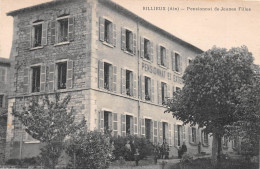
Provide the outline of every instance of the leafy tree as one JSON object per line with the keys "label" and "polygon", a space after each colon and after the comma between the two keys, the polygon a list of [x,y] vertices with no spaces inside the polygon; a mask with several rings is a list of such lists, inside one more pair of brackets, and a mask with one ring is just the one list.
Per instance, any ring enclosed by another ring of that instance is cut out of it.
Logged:
{"label": "leafy tree", "polygon": [[47,95],[45,95],[44,99],[40,102],[38,97],[32,97],[30,105],[27,107],[23,107],[23,111],[16,111],[14,107],[13,111],[13,115],[18,118],[25,127],[25,131],[34,138],[44,143],[44,147],[41,150],[41,158],[43,163],[46,168],[50,168],[54,169],[57,164],[58,164],[58,160],[65,146],[64,141],[65,137],[75,132],[82,127],[85,126],[85,120],[83,119],[81,123],[77,124],[74,121],[75,117],[74,116],[74,109],[72,108],[68,112],[67,106],[72,96],[68,95],[62,100],[60,100],[60,96],[57,92],[55,95],[55,100],[51,101]]}
{"label": "leafy tree", "polygon": [[69,141],[70,141],[69,145],[66,150],[67,154],[71,157],[71,165],[76,165],[73,167],[79,168],[94,169],[99,169],[108,168],[110,162],[112,158],[112,151],[110,141],[109,134],[104,134],[100,132],[96,131],[86,131],[88,130],[83,128],[77,132],[73,134]]}
{"label": "leafy tree", "polygon": [[252,85],[252,78],[254,74],[251,68],[253,61],[252,55],[245,46],[238,48],[233,48],[229,50],[222,48],[213,47],[213,48],[197,56],[185,71],[183,78],[184,82],[184,88],[179,92],[175,93],[174,98],[168,102],[168,112],[172,112],[173,116],[182,121],[186,124],[197,125],[200,127],[205,127],[207,133],[212,133],[213,137],[212,156],[212,163],[215,167],[217,164],[219,155],[221,151],[221,139],[224,134],[229,134],[230,127],[248,112],[244,111],[241,111],[240,106],[242,103],[240,97],[241,97],[240,92],[248,88],[248,86]]}

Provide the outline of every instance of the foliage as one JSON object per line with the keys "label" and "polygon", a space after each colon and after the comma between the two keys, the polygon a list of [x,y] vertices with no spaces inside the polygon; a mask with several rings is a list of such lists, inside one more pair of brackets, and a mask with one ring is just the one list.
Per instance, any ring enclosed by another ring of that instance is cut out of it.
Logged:
{"label": "foliage", "polygon": [[55,168],[58,162],[58,160],[64,148],[64,138],[69,135],[76,132],[81,127],[85,126],[85,122],[84,118],[80,124],[73,123],[75,118],[73,114],[75,113],[73,108],[70,109],[70,111],[67,111],[67,106],[71,98],[69,94],[62,100],[60,100],[60,96],[57,92],[55,95],[55,100],[51,101],[47,94],[41,102],[38,97],[33,97],[30,101],[30,105],[27,107],[23,107],[23,111],[16,111],[15,106],[13,109],[13,115],[17,117],[22,123],[25,127],[25,131],[29,134],[34,138],[44,143],[44,147],[41,150],[41,158],[43,163],[46,168]]}
{"label": "foliage", "polygon": [[82,129],[71,136],[69,145],[66,150],[67,154],[71,157],[71,164],[72,166],[75,161],[76,168],[81,168],[92,169],[94,168],[99,169],[108,168],[110,162],[112,157],[112,152],[111,148],[110,139],[108,135],[97,131],[87,131],[86,129]]}
{"label": "foliage", "polygon": [[197,56],[185,71],[183,78],[184,82],[184,88],[179,92],[175,93],[173,99],[169,101],[167,112],[172,112],[173,116],[187,124],[195,125],[197,124],[201,127],[206,127],[205,131],[209,133],[213,133],[213,155],[216,151],[220,152],[221,142],[221,138],[224,134],[229,135],[230,128],[234,123],[238,121],[248,113],[248,111],[243,111],[240,107],[242,103],[241,98],[241,91],[246,90],[251,85],[254,74],[251,68],[253,61],[252,55],[245,46],[238,48],[233,48],[229,50],[222,48],[213,47],[213,48]]}
{"label": "foliage", "polygon": [[10,159],[5,162],[5,165],[20,166],[30,166],[39,165],[40,162],[38,158],[36,157],[32,157],[32,158],[16,159]]}
{"label": "foliage", "polygon": [[[142,159],[153,154],[154,147],[153,146],[151,142],[145,138],[136,136],[129,135],[125,137],[120,136],[116,137],[112,137],[111,140],[112,141],[114,141],[114,148],[115,146],[114,154],[116,159],[119,159],[119,157],[124,157],[126,153],[125,144],[126,146],[127,141],[131,141],[130,142],[134,141],[134,147],[137,148],[138,148],[140,156],[139,155],[139,159]],[[134,154],[133,152],[132,154]]]}

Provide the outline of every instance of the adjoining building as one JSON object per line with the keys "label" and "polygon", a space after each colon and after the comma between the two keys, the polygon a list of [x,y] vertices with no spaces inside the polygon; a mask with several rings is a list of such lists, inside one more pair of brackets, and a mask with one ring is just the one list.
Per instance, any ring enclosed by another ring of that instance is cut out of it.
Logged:
{"label": "adjoining building", "polygon": [[137,135],[145,137],[155,144],[161,144],[165,138],[170,146],[170,156],[177,156],[177,148],[185,142],[188,148],[188,152],[195,154],[198,152],[198,145],[201,141],[202,152],[211,153],[211,137],[201,129],[195,127],[183,126],[181,121],[174,119],[171,114],[164,114],[167,98],[172,97],[173,92],[182,88],[183,84],[181,77],[185,69],[195,56],[204,51],[154,25],[112,1],[98,0],[57,0],[7,13],[14,18],[14,31],[11,58],[15,59],[16,73],[15,94],[9,100],[7,140],[10,144],[6,147],[6,154],[7,158],[31,157],[39,153],[40,143],[24,133],[20,124],[11,114],[11,108],[15,106],[17,111],[28,103],[28,99],[33,96],[41,97],[45,94],[53,95],[56,91],[65,94],[70,94],[72,98],[70,104],[77,112],[77,121],[85,116],[89,130],[102,130],[111,129],[115,136]]}
{"label": "adjoining building", "polygon": [[0,58],[0,164],[3,164],[5,159],[4,160],[5,154],[6,138],[7,120],[7,112],[8,100],[8,96],[10,93],[11,92],[10,87],[11,69],[11,61],[8,59],[4,58]]}

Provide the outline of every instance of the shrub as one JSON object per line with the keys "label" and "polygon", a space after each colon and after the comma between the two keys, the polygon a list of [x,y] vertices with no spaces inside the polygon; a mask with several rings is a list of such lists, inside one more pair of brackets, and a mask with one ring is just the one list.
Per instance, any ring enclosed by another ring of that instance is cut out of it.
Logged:
{"label": "shrub", "polygon": [[10,159],[5,162],[5,165],[22,166],[30,166],[39,165],[40,161],[39,163],[39,157],[30,157],[32,158],[17,159]]}
{"label": "shrub", "polygon": [[[115,157],[115,159],[119,159],[119,157],[124,157],[126,152],[125,146],[128,140],[129,141],[131,142],[134,141],[134,147],[137,148],[138,148],[140,156],[139,155],[139,159],[142,159],[153,154],[153,145],[150,141],[145,138],[136,136],[134,136],[128,135],[130,136],[123,137],[119,136],[117,137],[113,137],[112,136],[111,141],[114,141],[114,145],[115,149],[113,152]],[[132,150],[132,154],[134,154],[134,151],[136,150]]]}
{"label": "shrub", "polygon": [[[98,168],[96,169],[103,168],[108,168],[110,162],[112,157],[112,153],[111,149],[110,140],[109,136],[100,132],[94,131],[88,131],[85,129],[83,129],[72,135],[70,142],[66,150],[66,153],[70,156],[71,160],[69,165],[72,166],[74,163],[76,166],[76,168],[82,168],[91,169]],[[74,160],[75,157],[75,162]]]}

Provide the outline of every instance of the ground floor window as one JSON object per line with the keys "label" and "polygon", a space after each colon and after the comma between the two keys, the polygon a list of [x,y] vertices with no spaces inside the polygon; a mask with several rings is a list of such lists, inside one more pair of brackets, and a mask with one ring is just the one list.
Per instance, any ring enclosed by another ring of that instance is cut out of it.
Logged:
{"label": "ground floor window", "polygon": [[181,138],[182,130],[182,126],[181,125],[177,125],[177,146],[181,146]]}
{"label": "ground floor window", "polygon": [[167,122],[163,122],[162,125],[162,129],[163,135],[162,133],[163,139],[164,140],[168,139],[167,138],[168,124]]}
{"label": "ground floor window", "polygon": [[126,116],[126,134],[131,135],[129,134],[133,134],[133,116],[127,115]]}
{"label": "ground floor window", "polygon": [[145,119],[145,135],[146,139],[150,140],[151,138],[151,119]]}

